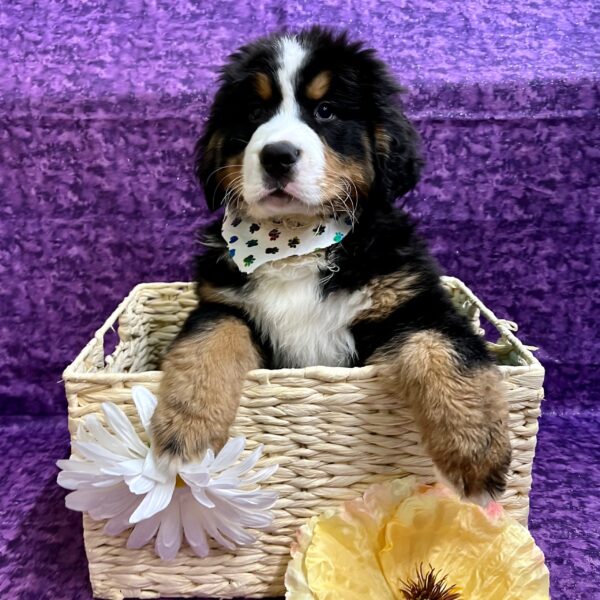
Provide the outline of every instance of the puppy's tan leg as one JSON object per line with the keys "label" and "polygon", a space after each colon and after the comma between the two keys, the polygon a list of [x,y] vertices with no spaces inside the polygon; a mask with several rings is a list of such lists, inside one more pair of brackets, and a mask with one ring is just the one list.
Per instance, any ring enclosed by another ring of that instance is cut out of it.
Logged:
{"label": "puppy's tan leg", "polygon": [[159,402],[152,420],[153,441],[158,454],[166,454],[186,460],[196,458],[209,447],[219,450],[227,439],[230,427],[236,415],[243,382],[247,372],[260,366],[260,355],[254,343],[248,326],[240,319],[228,315],[211,319],[177,339],[164,358],[162,366],[164,373],[159,392]]}
{"label": "puppy's tan leg", "polygon": [[500,374],[495,366],[489,365],[469,367],[460,359],[447,338],[435,331],[418,331],[410,335],[397,347],[380,351],[373,357],[373,362],[386,364],[388,374],[387,380],[391,393],[400,394],[408,400],[422,434],[424,445],[441,474],[462,494],[476,501],[484,499],[487,494],[493,497],[503,493],[511,455],[507,426],[508,418],[508,405],[501,386]]}

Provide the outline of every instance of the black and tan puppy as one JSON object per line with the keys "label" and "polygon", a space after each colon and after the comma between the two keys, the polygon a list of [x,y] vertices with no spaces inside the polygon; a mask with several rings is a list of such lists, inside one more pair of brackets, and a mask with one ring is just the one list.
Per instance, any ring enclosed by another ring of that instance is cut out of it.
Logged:
{"label": "black and tan puppy", "polygon": [[498,372],[479,337],[453,307],[440,282],[438,269],[404,214],[394,207],[394,200],[415,186],[419,173],[417,137],[398,104],[398,86],[372,51],[329,32],[315,29],[295,35],[274,36],[246,46],[232,56],[224,70],[204,136],[199,143],[198,171],[211,210],[224,205],[240,218],[233,223],[256,230],[265,219],[326,219],[343,214],[352,227],[342,241],[300,256],[267,262],[252,272],[244,272],[233,259],[234,253],[221,233],[221,223],[206,235],[207,250],[198,260],[198,291],[201,301],[163,360],[164,377],[153,422],[154,441],[160,453],[187,460],[224,443],[237,409],[242,383],[248,370],[260,367],[349,366],[377,363],[390,367],[381,385],[409,401],[427,449],[440,473],[463,494],[477,499],[503,491],[510,458],[506,405]]}

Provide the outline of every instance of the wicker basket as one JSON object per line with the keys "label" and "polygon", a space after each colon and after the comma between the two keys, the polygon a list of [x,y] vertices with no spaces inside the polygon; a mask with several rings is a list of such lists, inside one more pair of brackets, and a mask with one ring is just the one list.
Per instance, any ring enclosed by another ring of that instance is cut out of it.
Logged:
{"label": "wicker basket", "polygon": [[[175,560],[163,563],[154,553],[151,545],[139,550],[125,549],[126,534],[112,538],[102,534],[103,524],[84,516],[84,538],[94,596],[113,600],[128,597],[150,598],[159,596],[266,597],[283,594],[283,579],[293,533],[305,519],[345,500],[357,497],[369,484],[408,473],[432,480],[431,462],[420,447],[417,429],[403,401],[380,392],[375,366],[353,369],[316,367],[279,371],[257,370],[248,374],[233,433],[247,436],[250,450],[262,442],[265,448],[262,465],[278,462],[281,467],[268,484],[279,493],[272,531],[261,533],[256,545],[231,552],[215,547],[208,558],[198,559],[185,545]],[[109,400],[121,406],[130,418],[137,418],[131,398],[130,387],[140,383],[156,393],[161,376],[157,362],[196,302],[191,283],[155,283],[136,286],[64,373],[71,435],[75,435],[78,423],[86,414],[100,414],[100,404]],[[443,279],[456,304],[483,335],[479,321],[482,316],[500,334],[497,342],[489,345],[501,368],[510,403],[510,423],[513,457],[507,492],[502,500],[506,510],[522,522],[527,522],[532,463],[536,443],[544,370],[532,354],[513,334],[516,325],[496,318],[459,280],[452,278]],[[115,350],[105,357],[105,349],[117,327],[118,339]]]}

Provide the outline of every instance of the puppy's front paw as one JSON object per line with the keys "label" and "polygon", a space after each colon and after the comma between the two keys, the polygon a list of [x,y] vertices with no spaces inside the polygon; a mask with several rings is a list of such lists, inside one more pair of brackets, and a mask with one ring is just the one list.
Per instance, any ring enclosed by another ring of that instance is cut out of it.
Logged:
{"label": "puppy's front paw", "polygon": [[229,422],[217,419],[211,419],[209,415],[192,415],[184,413],[159,402],[152,419],[151,425],[153,446],[157,456],[161,457],[166,456],[172,460],[179,459],[185,462],[200,458],[209,447],[217,453],[228,439]]}
{"label": "puppy's front paw", "polygon": [[493,499],[499,498],[506,489],[506,482],[511,459],[511,447],[505,423],[498,422],[475,429],[467,428],[453,432],[437,440],[432,457],[441,479],[450,484],[458,493],[474,503],[484,507]]}

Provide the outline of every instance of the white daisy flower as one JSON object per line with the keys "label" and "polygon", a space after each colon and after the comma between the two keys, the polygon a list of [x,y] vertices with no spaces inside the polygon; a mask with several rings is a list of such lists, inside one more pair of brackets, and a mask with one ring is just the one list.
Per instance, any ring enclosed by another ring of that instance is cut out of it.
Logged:
{"label": "white daisy flower", "polygon": [[[94,415],[87,416],[79,427],[72,449],[81,456],[59,461],[58,484],[73,491],[65,497],[67,508],[88,513],[94,519],[108,519],[104,531],[110,535],[116,535],[134,526],[127,543],[127,548],[141,548],[156,536],[155,551],[161,558],[167,560],[175,557],[181,546],[183,535],[196,555],[203,557],[209,554],[209,537],[231,551],[237,546],[252,544],[257,538],[245,528],[260,529],[270,526],[273,517],[270,509],[277,499],[276,492],[260,490],[256,485],[272,475],[277,470],[277,464],[252,472],[262,453],[262,445],[240,461],[245,445],[245,437],[231,438],[216,456],[209,449],[201,461],[182,465],[175,469],[166,464],[157,462],[150,447],[143,442],[122,410],[108,401],[102,407],[108,428]],[[150,422],[157,400],[145,387],[134,386],[132,396],[141,422],[150,439]]]}

